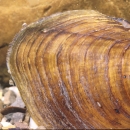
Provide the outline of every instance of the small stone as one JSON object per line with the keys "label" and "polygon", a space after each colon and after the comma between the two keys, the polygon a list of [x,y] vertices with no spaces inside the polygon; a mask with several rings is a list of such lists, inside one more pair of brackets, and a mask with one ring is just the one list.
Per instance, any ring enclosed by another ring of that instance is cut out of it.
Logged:
{"label": "small stone", "polygon": [[1,128],[11,126],[12,124],[8,122],[1,122],[1,123],[3,127]]}
{"label": "small stone", "polygon": [[19,96],[17,96],[15,100],[11,105],[12,106],[24,108],[25,106],[25,105],[21,97]]}
{"label": "small stone", "polygon": [[2,127],[3,130],[7,129],[6,130],[13,128],[17,128],[13,125],[8,125],[10,126]]}
{"label": "small stone", "polygon": [[15,126],[21,129],[29,129],[29,126],[28,125],[21,122],[15,122]]}
{"label": "small stone", "polygon": [[3,119],[2,118],[2,122],[11,122],[12,117],[13,113],[8,113],[10,114],[5,115]]}
{"label": "small stone", "polygon": [[15,124],[17,122],[21,122],[23,119],[25,114],[18,112],[17,113],[13,113],[11,120],[11,123]]}
{"label": "small stone", "polygon": [[4,116],[1,121],[2,122],[6,122],[7,118]]}
{"label": "small stone", "polygon": [[8,106],[12,104],[15,100],[16,99],[16,95],[13,91],[9,90],[4,94],[4,105]]}
{"label": "small stone", "polygon": [[[21,122],[23,119],[25,115],[26,114],[19,112],[15,112],[17,113],[10,113],[6,115],[5,116],[6,119],[4,120],[7,122],[11,122],[13,124],[16,122]],[[19,96],[17,96],[15,100],[10,106],[14,107],[12,106],[17,107],[24,108],[25,106],[24,102],[23,102],[21,97]],[[11,90],[10,89],[10,91],[11,91]]]}
{"label": "small stone", "polygon": [[3,91],[2,95],[3,97],[8,90],[9,92],[9,88],[4,88]]}
{"label": "small stone", "polygon": [[[23,119],[25,115],[24,113],[16,112],[18,113],[13,113],[11,120],[12,123],[19,122],[21,122]],[[11,106],[20,107],[20,108],[24,108],[25,106],[24,102],[23,102],[21,97],[19,96],[17,96],[15,102],[11,104]]]}
{"label": "small stone", "polygon": [[12,90],[17,96],[21,96],[20,95],[18,88],[15,86],[11,86],[10,88],[9,86],[9,90]]}

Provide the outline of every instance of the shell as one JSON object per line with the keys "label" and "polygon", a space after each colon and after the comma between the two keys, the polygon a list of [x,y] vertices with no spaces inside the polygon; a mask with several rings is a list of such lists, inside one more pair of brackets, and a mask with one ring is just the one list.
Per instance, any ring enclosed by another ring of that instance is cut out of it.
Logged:
{"label": "shell", "polygon": [[14,38],[9,49],[7,59],[7,66],[20,92],[30,114],[36,123],[41,126],[45,126],[47,128],[64,129],[62,128],[80,129],[123,128],[130,128],[130,61],[129,63],[130,55],[130,39],[129,22],[124,22],[128,25],[125,27],[123,22],[118,19],[109,17],[95,11],[89,10],[74,10],[56,14],[44,18],[23,28]]}

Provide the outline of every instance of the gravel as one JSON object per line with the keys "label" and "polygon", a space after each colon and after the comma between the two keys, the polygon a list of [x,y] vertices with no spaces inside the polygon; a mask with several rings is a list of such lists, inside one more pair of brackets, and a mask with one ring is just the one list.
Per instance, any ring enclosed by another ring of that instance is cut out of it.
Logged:
{"label": "gravel", "polygon": [[[1,110],[0,115],[0,129],[18,130],[23,129],[42,129],[42,130],[46,128],[43,126],[37,126],[37,125],[30,116],[28,112],[27,111],[25,112],[18,112],[16,108],[25,109],[25,105],[16,86],[10,86],[12,87],[7,87],[3,89],[0,88],[0,112]],[[15,109],[16,109],[14,113],[14,109],[12,113],[12,108]],[[8,111],[7,113],[7,109],[8,107]],[[6,108],[6,112],[5,110]]]}
{"label": "gravel", "polygon": [[3,102],[5,106],[8,106],[12,104],[16,99],[16,94],[11,90],[7,90],[9,91],[5,92],[4,97],[4,102]]}

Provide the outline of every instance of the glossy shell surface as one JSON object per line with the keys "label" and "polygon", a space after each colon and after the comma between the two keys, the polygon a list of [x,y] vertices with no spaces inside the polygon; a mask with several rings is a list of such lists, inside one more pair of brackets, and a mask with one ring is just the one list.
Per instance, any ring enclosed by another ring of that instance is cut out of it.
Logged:
{"label": "glossy shell surface", "polygon": [[130,128],[130,54],[130,32],[128,26],[124,27],[122,23],[95,11],[87,10],[76,10],[74,11],[69,11],[52,15],[44,18],[23,28],[15,37],[12,42],[7,57],[7,63],[8,69],[12,76],[20,92],[28,110],[33,119],[35,120],[38,125],[43,125],[47,128],[65,128],[82,129],[99,128],[97,129],[106,128]]}

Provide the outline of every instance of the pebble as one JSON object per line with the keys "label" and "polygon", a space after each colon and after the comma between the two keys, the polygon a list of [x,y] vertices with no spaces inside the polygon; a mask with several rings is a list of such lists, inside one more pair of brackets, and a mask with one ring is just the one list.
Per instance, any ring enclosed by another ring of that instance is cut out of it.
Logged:
{"label": "pebble", "polygon": [[2,96],[4,96],[7,91],[8,93],[9,88],[4,88],[2,92]]}
{"label": "pebble", "polygon": [[11,105],[12,106],[20,107],[23,108],[25,107],[25,105],[21,97],[19,96],[17,96],[15,100]]}
{"label": "pebble", "polygon": [[15,126],[21,129],[29,129],[29,126],[28,125],[21,122],[15,122]]}
{"label": "pebble", "polygon": [[[0,114],[0,129],[18,130],[23,129],[45,129],[45,127],[41,126],[38,127],[36,123],[31,119],[30,120],[30,116],[28,112],[24,113],[17,112],[15,113],[10,113],[6,115],[2,116],[4,115]],[[0,108],[1,110],[4,109],[4,106],[14,106],[16,107],[25,108],[25,105],[20,95],[18,88],[16,86],[13,86],[0,90]]]}
{"label": "pebble", "polygon": [[7,127],[12,125],[12,124],[8,122],[4,122],[2,121],[1,123],[3,127]]}
{"label": "pebble", "polygon": [[[5,88],[4,91],[4,95],[3,93],[4,97],[4,103],[6,106],[10,106],[8,105],[12,106],[24,108],[25,106],[24,102],[23,102],[21,97],[20,96],[19,92],[16,86],[12,86],[14,87]],[[15,113],[10,113],[4,116],[5,117],[1,120],[4,122],[9,122],[13,124],[16,122],[19,122],[23,120],[25,114],[23,113],[17,112]]]}
{"label": "pebble", "polygon": [[1,122],[6,122],[7,118],[4,116],[1,120]]}
{"label": "pebble", "polygon": [[11,123],[14,124],[17,122],[22,122],[23,119],[25,114],[18,112],[15,113],[14,112],[11,119]]}
{"label": "pebble", "polygon": [[5,115],[3,119],[0,121],[5,122],[10,122],[12,117],[13,113],[12,113]]}
{"label": "pebble", "polygon": [[8,90],[12,90],[16,95],[20,97],[20,94],[18,88],[16,86],[12,86],[8,88],[10,89]]}
{"label": "pebble", "polygon": [[12,104],[15,100],[16,99],[16,95],[12,90],[8,90],[4,95],[4,105],[8,106]]}
{"label": "pebble", "polygon": [[11,128],[17,128],[13,125],[10,125],[6,127],[2,127],[3,130],[7,129],[5,130],[7,130]]}
{"label": "pebble", "polygon": [[[12,123],[21,122],[23,119],[25,115],[24,113],[16,112],[17,113],[13,113],[11,120]],[[21,97],[19,96],[17,96],[15,102],[10,105],[13,106],[24,108],[25,106],[24,102],[23,102]]]}

